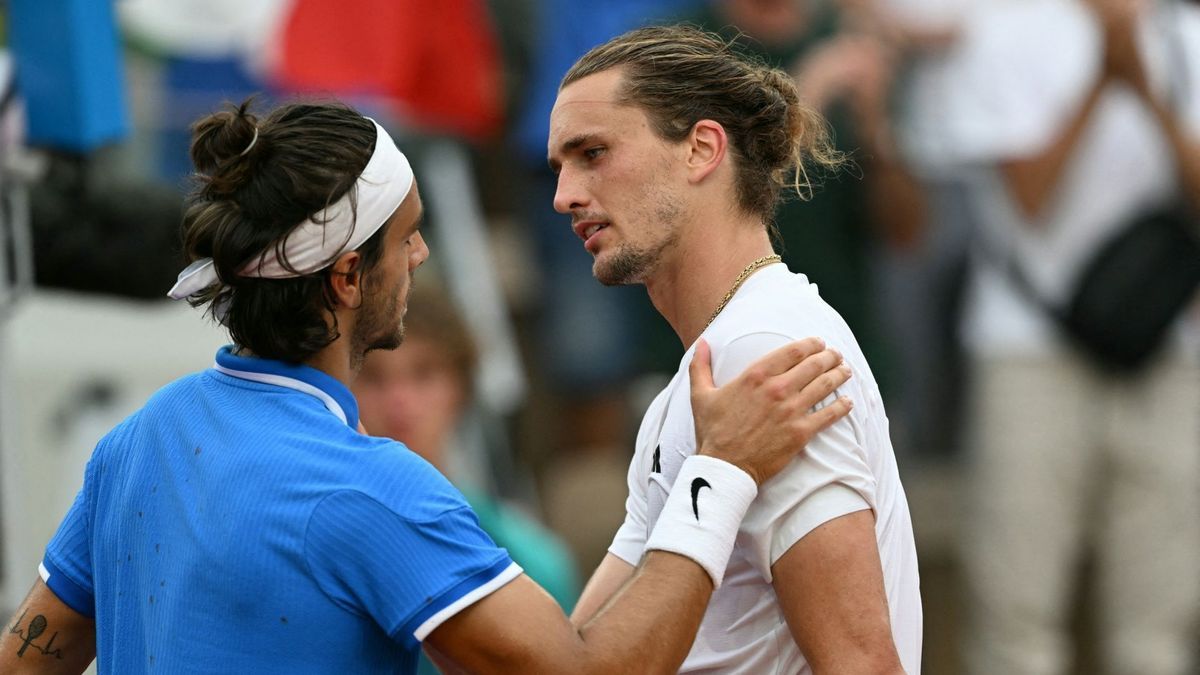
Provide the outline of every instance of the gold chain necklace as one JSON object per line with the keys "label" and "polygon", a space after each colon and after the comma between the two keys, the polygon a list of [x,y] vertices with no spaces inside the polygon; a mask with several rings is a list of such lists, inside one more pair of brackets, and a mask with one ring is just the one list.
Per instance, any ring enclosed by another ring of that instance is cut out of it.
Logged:
{"label": "gold chain necklace", "polygon": [[758,258],[752,262],[738,275],[729,291],[725,295],[723,299],[711,316],[705,326],[705,330],[710,325],[722,311],[748,277],[763,266],[781,261],[781,255],[775,254]]}

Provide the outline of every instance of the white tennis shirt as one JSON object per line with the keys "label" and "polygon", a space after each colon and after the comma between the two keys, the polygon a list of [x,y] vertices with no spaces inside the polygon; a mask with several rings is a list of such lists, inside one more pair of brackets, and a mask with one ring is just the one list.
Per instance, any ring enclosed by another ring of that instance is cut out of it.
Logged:
{"label": "white tennis shirt", "polygon": [[[793,640],[772,585],[771,565],[810,531],[833,518],[872,508],[895,642],[905,671],[919,674],[922,639],[922,614],[916,553],[910,516],[888,433],[888,423],[875,380],[851,332],[840,316],[819,297],[816,286],[777,263],[752,275],[702,336],[712,347],[715,382],[720,385],[732,380],[761,355],[794,340],[816,335],[843,354],[854,375],[837,393],[849,395],[856,402],[851,414],[812,440],[802,455],[762,487],[743,522],[722,586],[714,594],[681,673],[811,673],[811,669]],[[688,349],[673,380],[653,401],[642,422],[630,471],[626,518],[608,550],[633,566],[640,562],[649,531],[653,529],[683,460],[696,452],[688,370],[694,349]]]}

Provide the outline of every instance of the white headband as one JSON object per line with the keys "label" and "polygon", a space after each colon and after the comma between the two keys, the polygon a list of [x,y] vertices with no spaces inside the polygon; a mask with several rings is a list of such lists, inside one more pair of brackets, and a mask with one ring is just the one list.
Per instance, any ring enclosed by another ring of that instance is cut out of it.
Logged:
{"label": "white headband", "polygon": [[[384,129],[372,120],[377,132],[375,147],[371,158],[353,187],[335,203],[315,214],[287,234],[281,246],[272,246],[240,271],[240,276],[279,279],[302,276],[324,269],[343,253],[357,249],[383,226],[409,194],[415,176],[407,159]],[[178,275],[177,282],[167,295],[174,299],[183,299],[199,292],[219,281],[212,258],[202,258],[192,263]],[[281,249],[294,272],[284,267],[276,253]],[[357,218],[351,206],[351,196],[357,191]]]}

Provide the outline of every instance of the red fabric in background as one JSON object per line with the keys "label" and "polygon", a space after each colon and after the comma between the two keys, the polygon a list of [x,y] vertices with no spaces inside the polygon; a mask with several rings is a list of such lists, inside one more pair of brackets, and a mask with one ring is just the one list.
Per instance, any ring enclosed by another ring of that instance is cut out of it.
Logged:
{"label": "red fabric in background", "polygon": [[418,129],[452,134],[479,141],[498,133],[502,114],[501,66],[496,36],[490,15],[481,0],[295,0],[282,30],[273,82],[283,90],[340,95],[380,95],[397,103],[397,114]]}

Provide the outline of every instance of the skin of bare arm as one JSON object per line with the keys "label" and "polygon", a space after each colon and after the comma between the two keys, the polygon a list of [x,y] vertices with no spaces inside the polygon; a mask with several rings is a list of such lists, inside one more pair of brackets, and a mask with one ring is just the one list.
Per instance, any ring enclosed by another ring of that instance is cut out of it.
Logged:
{"label": "skin of bare arm", "polygon": [[1060,135],[1042,151],[1033,156],[1002,161],[1000,165],[1000,170],[1009,191],[1020,211],[1029,221],[1036,221],[1053,198],[1063,173],[1095,110],[1109,79],[1105,75],[1094,83],[1083,103]]}
{"label": "skin of bare arm", "polygon": [[793,545],[772,567],[773,583],[793,637],[815,674],[834,673],[852,675],[890,675],[904,672],[892,636],[888,603],[884,587],[882,567],[877,547],[873,511],[863,510],[836,518],[819,526]]}
{"label": "skin of bare arm", "polygon": [[587,583],[579,599],[571,616],[572,624],[578,627],[584,624],[597,614],[602,608],[631,577],[636,568],[610,552],[604,558]]}
{"label": "skin of bare arm", "polygon": [[61,601],[39,578],[0,636],[0,672],[10,675],[61,675],[82,673],[95,658],[95,624],[93,620],[77,612]]}
{"label": "skin of bare arm", "polygon": [[609,673],[618,672],[675,673],[686,656],[714,586],[701,567],[689,559],[671,553],[652,551],[600,615],[579,629],[574,628],[551,597],[524,575],[448,620],[426,639],[456,667],[471,673]]}

